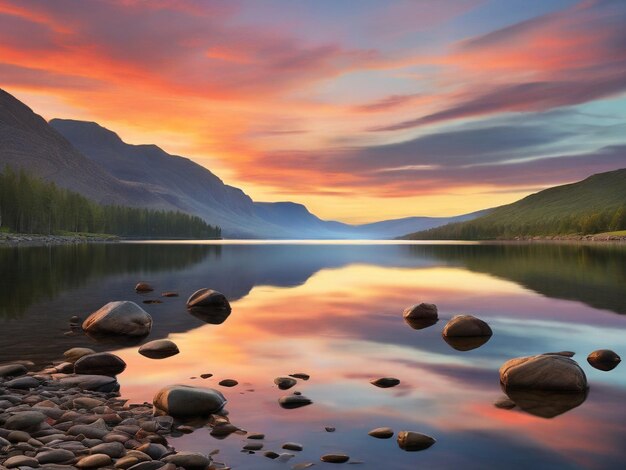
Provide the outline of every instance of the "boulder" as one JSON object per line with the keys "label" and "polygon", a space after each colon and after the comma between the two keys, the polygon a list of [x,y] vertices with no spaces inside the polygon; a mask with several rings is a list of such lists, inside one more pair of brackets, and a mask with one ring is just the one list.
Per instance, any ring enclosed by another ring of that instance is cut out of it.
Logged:
{"label": "boulder", "polygon": [[[499,370],[501,383],[509,396],[508,390],[516,389],[529,390],[544,390],[577,392],[586,391],[588,387],[585,374],[575,360],[565,356],[548,354],[512,359],[503,364]],[[517,400],[513,399],[514,403],[519,404]]]}
{"label": "boulder", "polygon": [[156,340],[149,342],[145,344],[140,347],[138,352],[142,355],[149,358],[154,359],[161,359],[165,358],[170,357],[179,353],[179,349],[175,343],[170,340],[164,339],[160,340]]}
{"label": "boulder", "polygon": [[487,323],[471,315],[456,315],[445,325],[443,332],[443,337],[469,337],[492,336],[492,331]]}
{"label": "boulder", "polygon": [[96,375],[115,376],[123,372],[126,367],[126,363],[119,357],[110,353],[105,352],[101,353],[97,353],[84,356],[77,360],[74,367],[75,374]]}
{"label": "boulder", "polygon": [[64,352],[64,356],[68,362],[75,363],[79,359],[84,356],[91,354],[95,354],[97,352],[92,349],[88,348],[75,347],[77,348],[72,348]]}
{"label": "boulder", "polygon": [[432,446],[436,441],[435,439],[427,435],[421,433],[409,431],[402,431],[398,433],[397,440],[398,446],[402,449],[406,451],[419,451],[424,450]]}
{"label": "boulder", "polygon": [[110,302],[97,311],[91,314],[83,323],[82,327],[88,333],[95,335],[120,335],[137,337],[146,336],[150,332],[152,325],[152,320],[151,316],[135,303],[128,301],[118,301],[116,302]]}
{"label": "boulder", "polygon": [[590,365],[595,368],[604,371],[610,371],[614,369],[621,362],[621,358],[614,351],[606,349],[593,351],[588,357],[587,360]]}
{"label": "boulder", "polygon": [[171,385],[163,388],[154,396],[153,402],[156,409],[166,414],[176,418],[195,417],[206,416],[218,412],[222,410],[227,401],[220,391],[209,388],[201,388],[182,385]]}

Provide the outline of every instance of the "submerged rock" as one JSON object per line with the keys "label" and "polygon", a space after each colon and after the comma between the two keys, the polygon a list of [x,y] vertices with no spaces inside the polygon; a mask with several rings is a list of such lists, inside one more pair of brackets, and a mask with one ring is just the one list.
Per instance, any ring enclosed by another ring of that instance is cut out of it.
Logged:
{"label": "submerged rock", "polygon": [[88,333],[96,335],[120,335],[140,337],[149,334],[152,326],[152,317],[134,302],[126,301],[118,301],[116,302],[110,302],[97,311],[91,314],[83,323],[82,327]]}
{"label": "submerged rock", "polygon": [[170,357],[179,353],[179,349],[175,343],[170,340],[163,339],[161,340],[156,340],[149,342],[145,344],[140,347],[138,352],[144,356],[153,359],[161,359],[165,358]]}
{"label": "submerged rock", "polygon": [[406,451],[419,451],[424,450],[432,446],[436,441],[435,439],[427,435],[421,433],[409,431],[402,431],[398,433],[397,441],[400,448]]}
{"label": "submerged rock", "polygon": [[172,385],[162,388],[154,397],[153,402],[156,409],[166,414],[176,418],[195,417],[207,416],[222,410],[227,401],[220,391],[209,388],[201,388],[182,385]]}
{"label": "submerged rock", "polygon": [[178,297],[179,295],[177,292],[167,291],[161,294],[162,297]]}
{"label": "submerged rock", "polygon": [[387,388],[394,387],[400,384],[400,380],[396,378],[386,377],[382,377],[384,378],[373,379],[369,382],[373,385],[380,388]]}
{"label": "submerged rock", "polygon": [[74,371],[76,374],[97,375],[115,376],[123,372],[126,368],[126,363],[120,358],[113,354],[104,352],[102,353],[98,353],[86,355],[77,360],[74,366]]}
{"label": "submerged rock", "polygon": [[614,351],[606,349],[593,351],[588,357],[587,360],[590,365],[595,368],[604,371],[610,371],[614,369],[621,362],[621,358]]}
{"label": "submerged rock", "polygon": [[[501,382],[509,396],[508,391],[512,389],[566,391],[579,392],[587,390],[587,380],[584,372],[574,360],[568,357],[548,354],[512,359],[503,364],[499,370]],[[518,405],[517,400],[513,399]]]}

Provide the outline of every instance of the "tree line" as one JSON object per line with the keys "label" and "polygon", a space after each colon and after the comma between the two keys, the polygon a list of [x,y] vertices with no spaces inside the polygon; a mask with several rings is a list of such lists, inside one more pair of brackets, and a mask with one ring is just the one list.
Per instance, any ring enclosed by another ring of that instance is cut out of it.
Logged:
{"label": "tree line", "polygon": [[507,220],[495,220],[488,215],[471,221],[454,223],[409,235],[408,238],[423,239],[449,239],[469,240],[492,239],[509,239],[517,237],[536,236],[571,235],[583,235],[614,231],[626,230],[626,204],[600,211],[569,215],[546,217],[540,220],[519,222]]}
{"label": "tree line", "polygon": [[16,171],[7,166],[0,174],[0,228],[18,233],[41,234],[56,234],[64,232],[109,234],[127,237],[161,237],[203,239],[222,237],[220,227],[207,224],[202,218],[177,211],[170,211],[128,207],[115,205],[100,205],[75,192],[61,188],[53,183],[29,174],[25,170]]}

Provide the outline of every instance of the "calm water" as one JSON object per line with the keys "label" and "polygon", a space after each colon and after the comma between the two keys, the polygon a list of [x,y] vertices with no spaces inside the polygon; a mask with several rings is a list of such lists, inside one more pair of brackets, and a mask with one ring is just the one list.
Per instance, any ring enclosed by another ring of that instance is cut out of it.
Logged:
{"label": "calm water", "polygon": [[[115,244],[59,247],[0,248],[0,362],[26,358],[42,365],[62,357],[63,351],[76,345],[114,351],[129,364],[120,378],[122,395],[136,401],[151,401],[154,391],[169,383],[214,386],[223,378],[236,378],[241,384],[225,391],[231,421],[248,431],[266,433],[265,449],[279,451],[285,441],[301,442],[306,449],[286,464],[239,452],[245,440],[240,434],[216,441],[205,428],[173,441],[178,449],[208,452],[220,448],[217,458],[237,468],[287,468],[308,460],[323,468],[333,465],[319,462],[320,455],[338,450],[364,463],[359,468],[526,469],[624,468],[626,454],[626,363],[611,372],[596,371],[585,362],[587,354],[597,348],[610,348],[626,357],[626,246],[553,245],[482,245],[150,244]],[[511,357],[571,349],[587,374],[591,388],[585,403],[549,420],[518,410],[501,410],[492,405],[501,395],[497,370]],[[99,344],[82,335],[65,336],[71,315],[85,316],[111,300],[135,300],[155,318],[151,339],[169,337],[178,344],[182,354],[160,361],[141,357],[133,346],[111,343]],[[446,320],[458,313],[471,313],[487,321],[495,332],[491,340],[478,349],[457,352],[440,337]],[[234,310],[222,325],[207,324],[186,312],[185,297],[200,287],[210,287],[226,293]],[[381,426],[423,432],[436,438],[438,443],[424,452],[408,453],[399,449],[394,440],[377,440],[366,435],[370,429]],[[299,410],[281,410],[276,401],[283,393],[273,385],[274,377],[296,372],[308,372],[312,378],[295,386],[315,403]],[[437,303],[442,321],[428,329],[414,330],[402,321],[402,309],[418,301]],[[369,384],[370,378],[393,375],[403,382],[394,389],[379,389]],[[140,302],[167,290],[179,291],[180,298],[164,298],[162,304],[144,305]],[[132,288],[139,279],[154,284],[155,295],[138,296]],[[192,378],[208,372],[215,374],[211,379]],[[326,433],[324,426],[336,427],[336,433]]]}

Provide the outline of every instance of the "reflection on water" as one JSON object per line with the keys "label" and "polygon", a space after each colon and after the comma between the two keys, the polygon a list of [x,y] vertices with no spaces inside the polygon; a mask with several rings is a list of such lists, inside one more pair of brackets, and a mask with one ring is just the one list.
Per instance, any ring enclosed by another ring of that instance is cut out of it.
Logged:
{"label": "reflection on water", "polygon": [[[583,360],[592,349],[609,348],[624,356],[626,345],[626,305],[622,291],[626,278],[626,251],[624,247],[569,245],[226,245],[135,245],[0,249],[0,312],[0,361],[29,358],[40,363],[59,358],[64,350],[77,345],[114,350],[129,364],[120,378],[123,395],[135,401],[150,400],[155,391],[170,382],[219,387],[227,395],[231,422],[250,431],[266,433],[265,449],[279,451],[283,442],[298,441],[306,447],[287,466],[304,461],[318,462],[323,453],[342,452],[365,462],[360,468],[492,468],[495,461],[502,468],[621,468],[626,454],[622,444],[626,438],[626,379],[620,367],[609,373],[595,370]],[[181,296],[142,306],[154,317],[154,329],[148,340],[169,336],[182,351],[176,356],[156,361],[138,355],[136,347],[93,342],[83,335],[66,336],[71,315],[84,316],[110,300],[155,300],[162,291],[178,291]],[[589,396],[510,396],[517,406],[509,411],[492,405],[501,394],[497,368],[509,358],[556,350],[573,350],[591,385]],[[177,447],[207,453],[219,447],[219,457],[235,468],[285,468],[286,464],[239,452],[246,439],[236,434],[219,441],[202,429],[178,439]],[[448,319],[459,313],[473,314],[489,323],[495,335],[476,349],[450,347],[440,335]],[[186,296],[205,286],[227,294],[233,312],[220,322],[208,322],[186,311]],[[370,429],[381,427],[422,432],[438,439],[433,447],[421,453],[405,453],[391,440],[378,440],[366,435]],[[420,330],[402,321],[403,308],[421,301],[438,304],[441,320]],[[313,405],[293,410],[281,409],[277,399],[295,389],[313,400]],[[312,376],[287,392],[279,390],[272,380],[296,372],[307,372]],[[369,379],[386,376],[400,378],[400,386],[384,390],[370,385]],[[152,294],[136,295],[133,286],[141,279],[156,287]],[[239,386],[226,389],[216,386],[225,377],[239,380]],[[206,372],[215,375],[205,380],[199,377]],[[327,433],[324,426],[336,427],[336,432]]]}

